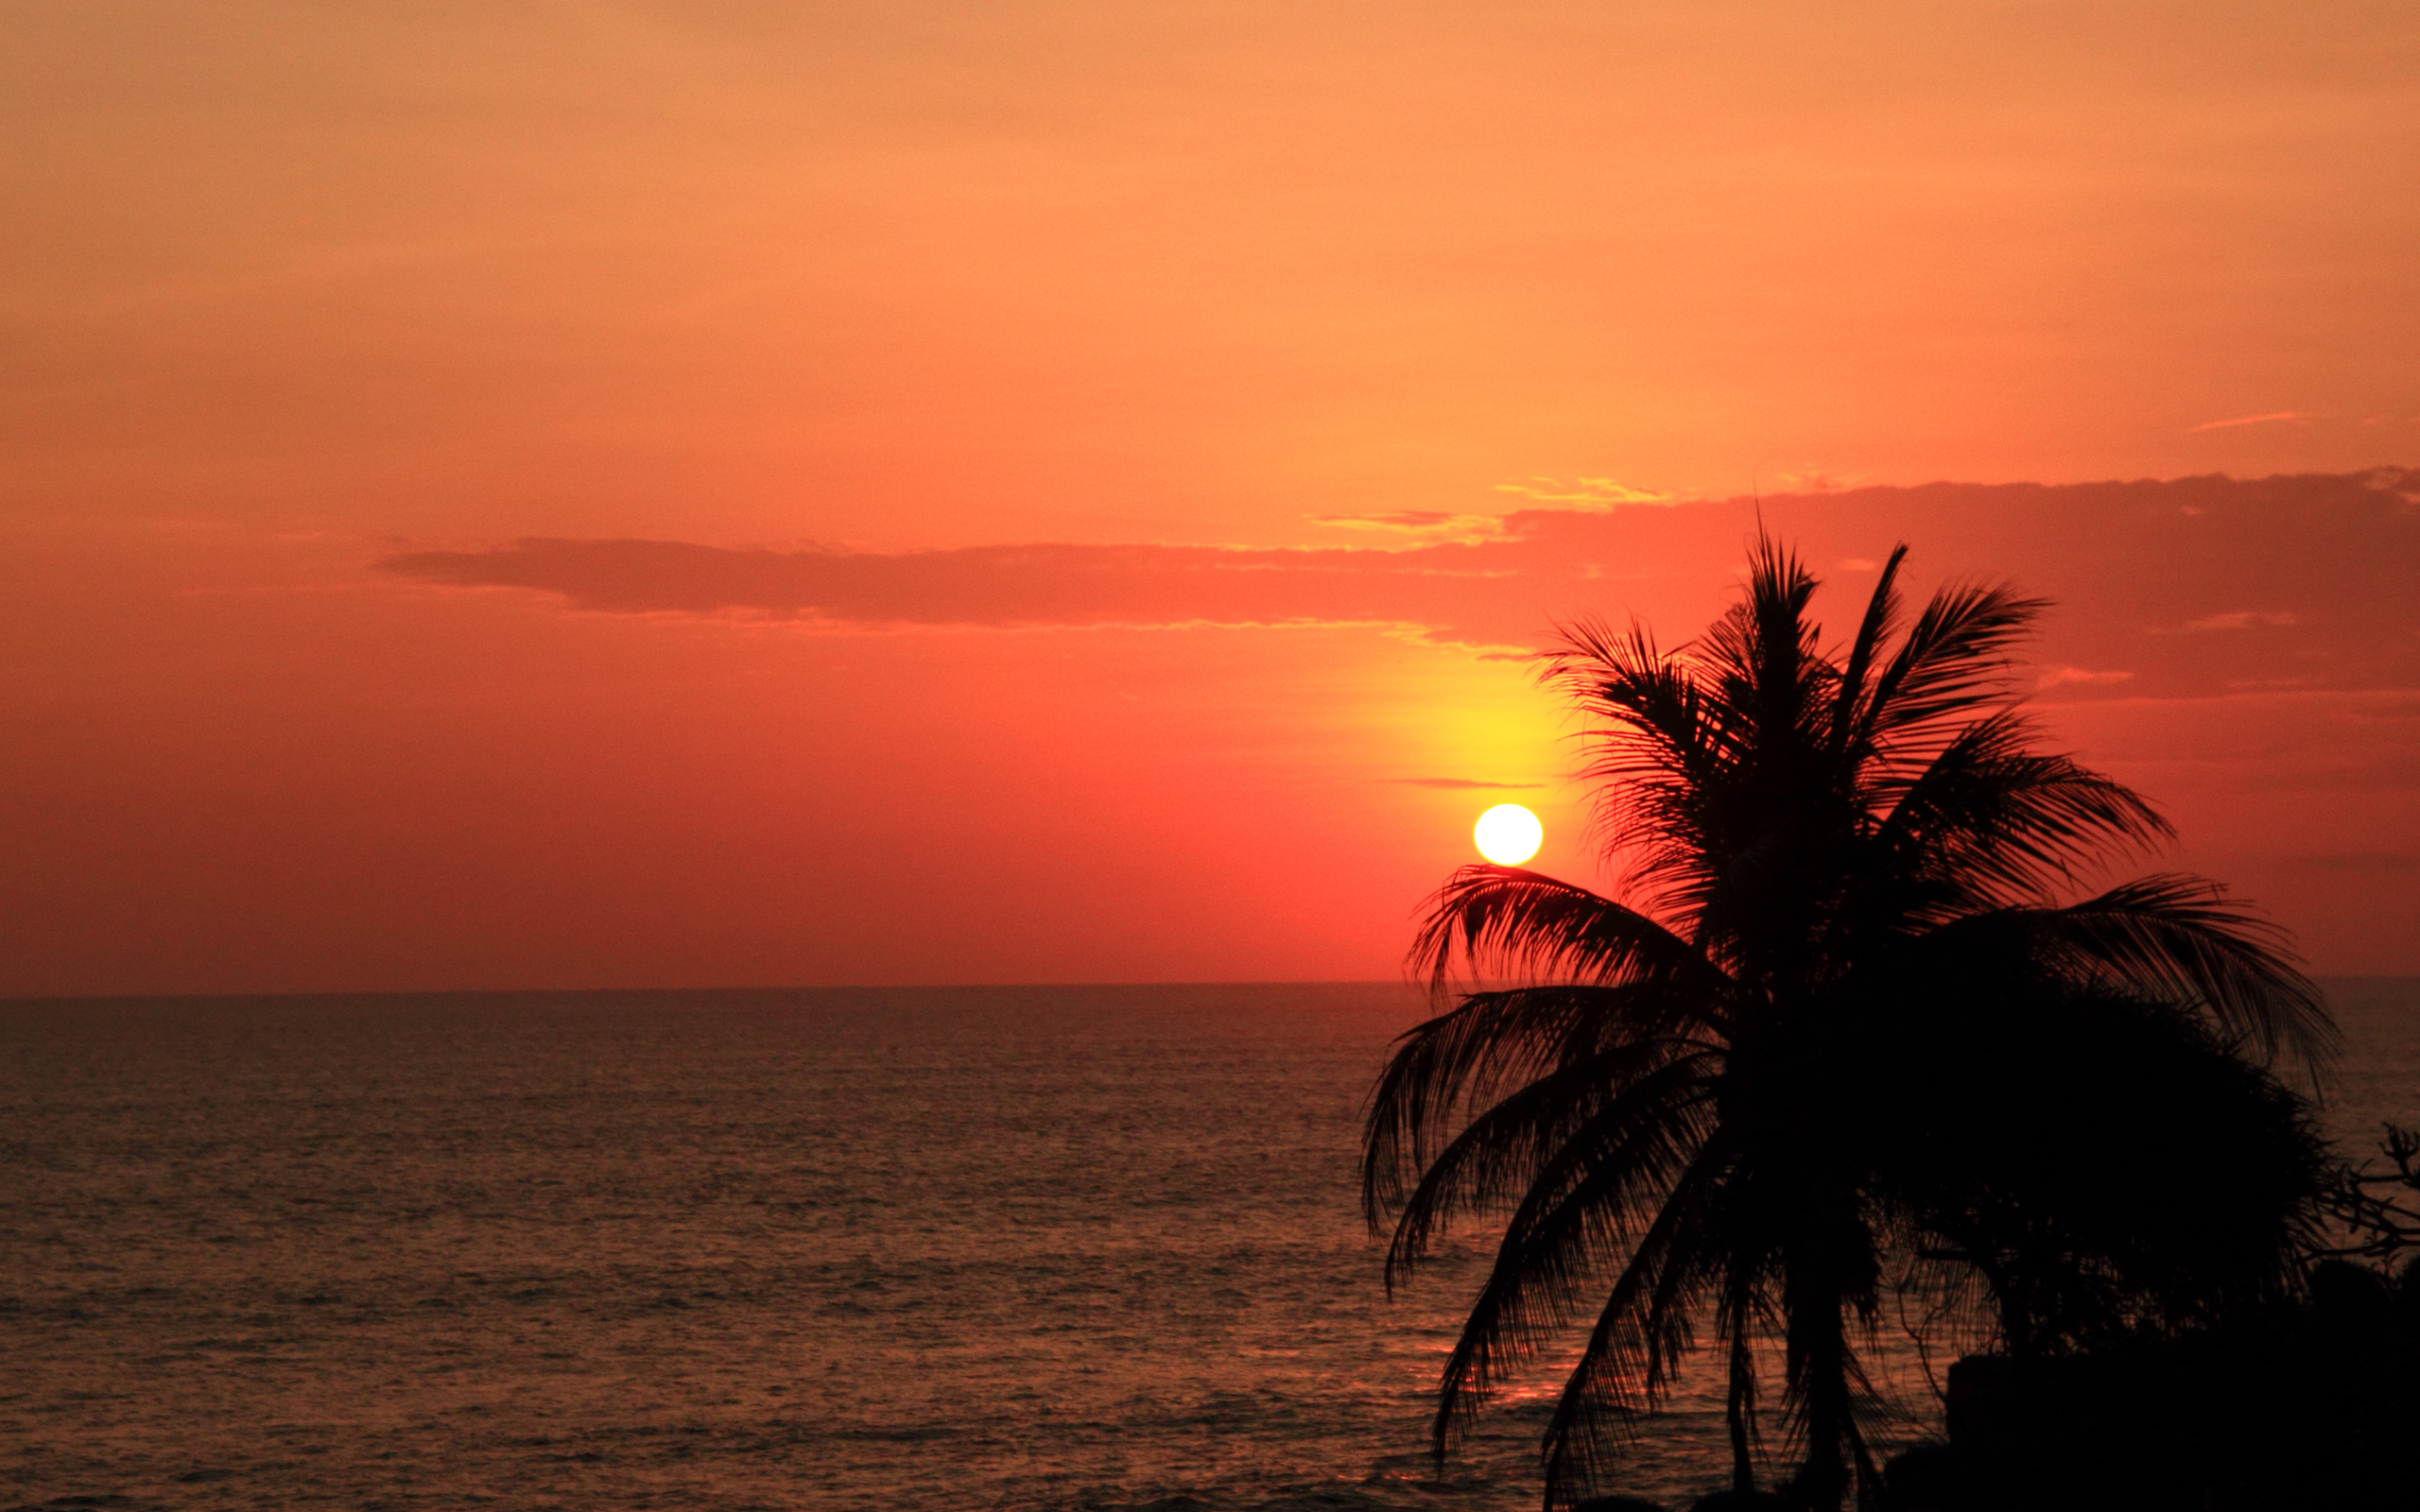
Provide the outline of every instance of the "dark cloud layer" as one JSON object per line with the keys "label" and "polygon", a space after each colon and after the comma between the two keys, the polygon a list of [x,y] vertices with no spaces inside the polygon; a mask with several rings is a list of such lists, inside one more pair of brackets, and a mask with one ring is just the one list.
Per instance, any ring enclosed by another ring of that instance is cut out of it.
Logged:
{"label": "dark cloud layer", "polygon": [[735,549],[672,541],[528,539],[488,550],[411,552],[384,558],[381,570],[428,584],[545,591],[584,610],[621,613],[752,614],[838,627],[1273,626],[1359,623],[1414,627],[1438,639],[1495,647],[1534,645],[1573,616],[1642,617],[1675,639],[1700,626],[1735,573],[1758,517],[1839,587],[1860,594],[1893,542],[1912,542],[1911,582],[1926,586],[1950,575],[2004,577],[2056,602],[2039,647],[2042,687],[2063,697],[2266,689],[2420,687],[2420,617],[2412,612],[2420,564],[2420,472],[2385,470],[2360,474],[2048,486],[1945,484],[1640,508],[1523,511],[1504,517],[1496,538],[1387,549],[1252,550],[1151,544],[988,546],[896,554]]}
{"label": "dark cloud layer", "polygon": [[1457,570],[1431,551],[1258,551],[1181,546],[1042,544],[979,547],[901,554],[729,549],[670,541],[528,539],[489,551],[418,553],[388,558],[380,568],[424,581],[462,586],[527,588],[560,593],[578,609],[613,612],[745,612],[848,625],[997,627],[1433,621],[1447,599],[1432,579]]}

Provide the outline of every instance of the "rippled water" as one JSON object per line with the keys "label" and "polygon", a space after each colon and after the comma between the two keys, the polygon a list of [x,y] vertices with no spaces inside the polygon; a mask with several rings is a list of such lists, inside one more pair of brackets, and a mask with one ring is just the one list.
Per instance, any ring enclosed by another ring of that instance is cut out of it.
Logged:
{"label": "rippled water", "polygon": [[[1480,1257],[1466,1248],[1390,1304],[1354,1204],[1358,1107],[1389,1040],[1423,1005],[1395,987],[1229,987],[350,998],[0,1005],[0,1502],[131,1505],[903,1507],[1494,1507],[1535,1504],[1534,1448],[1553,1369],[1506,1402],[1437,1479],[1424,1451],[1429,1387]],[[2337,983],[2353,1046],[2333,1123],[2420,1122],[2420,983]],[[1677,1501],[1725,1474],[1717,1400],[1685,1393],[1633,1459],[1634,1486]]]}

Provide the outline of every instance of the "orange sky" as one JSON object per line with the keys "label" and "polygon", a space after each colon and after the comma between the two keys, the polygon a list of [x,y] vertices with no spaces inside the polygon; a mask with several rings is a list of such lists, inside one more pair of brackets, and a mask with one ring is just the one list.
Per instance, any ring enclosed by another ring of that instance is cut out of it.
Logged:
{"label": "orange sky", "polygon": [[0,15],[0,992],[1379,976],[1394,971],[1419,897],[1467,853],[1469,818],[1508,795],[1547,816],[1547,868],[1588,878],[1564,725],[1512,656],[1575,612],[1643,613],[1678,640],[1720,607],[1754,512],[1801,541],[1845,602],[1898,538],[1919,580],[1990,572],[2060,600],[2027,679],[2058,738],[2149,791],[2184,830],[2180,856],[2274,908],[2326,971],[2420,971],[2420,22],[2411,6],[1154,5],[115,5],[76,0]]}

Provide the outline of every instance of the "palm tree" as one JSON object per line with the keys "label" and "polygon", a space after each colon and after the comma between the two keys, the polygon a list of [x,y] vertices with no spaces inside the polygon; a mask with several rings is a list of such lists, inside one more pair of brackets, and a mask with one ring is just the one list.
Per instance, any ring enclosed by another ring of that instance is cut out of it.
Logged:
{"label": "palm tree", "polygon": [[1575,626],[1544,664],[1598,725],[1586,776],[1599,784],[1597,822],[1621,883],[1615,899],[1521,868],[1464,867],[1433,898],[1411,957],[1443,992],[1457,961],[1493,983],[1401,1038],[1373,1094],[1364,1144],[1364,1203],[1374,1233],[1392,1228],[1385,1272],[1391,1293],[1458,1215],[1503,1213],[1497,1256],[1443,1370],[1433,1437],[1439,1456],[1495,1385],[1571,1321],[1583,1291],[1603,1300],[1544,1435],[1547,1506],[1569,1503],[1601,1479],[1612,1435],[1658,1401],[1709,1321],[1726,1370],[1735,1486],[1753,1487],[1759,1349],[1779,1342],[1789,1436],[1804,1447],[1792,1489],[1817,1506],[1876,1483],[1863,1432],[1859,1355],[1894,1263],[1976,1284],[2008,1348],[2057,1349],[2100,1329],[2189,1320],[2281,1283],[2320,1167],[2301,1101],[2264,1068],[2285,1056],[2316,1067],[2334,1031],[2278,934],[2194,877],[2155,876],[2062,902],[2106,855],[2165,839],[2169,828],[2142,798],[2065,756],[2040,753],[2009,685],[2012,648],[2043,606],[1997,586],[1945,589],[1903,627],[1893,551],[1852,640],[1828,651],[1807,612],[1817,583],[1788,551],[1760,541],[1743,598],[1698,642],[1666,653],[1645,629]]}

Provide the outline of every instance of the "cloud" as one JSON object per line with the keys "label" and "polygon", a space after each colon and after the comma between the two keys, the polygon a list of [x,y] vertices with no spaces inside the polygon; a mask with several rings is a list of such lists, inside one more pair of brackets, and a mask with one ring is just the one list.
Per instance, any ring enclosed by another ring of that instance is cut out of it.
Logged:
{"label": "cloud", "polygon": [[2188,620],[2180,628],[2186,632],[2240,629],[2256,627],[2284,627],[2298,624],[2297,616],[2290,612],[2230,611]]}
{"label": "cloud", "polygon": [[2035,685],[2039,691],[2072,685],[2094,686],[2113,685],[2135,680],[2137,675],[2133,671],[2114,670],[2096,671],[2075,666],[2055,666],[2045,669]]}
{"label": "cloud", "polygon": [[1601,507],[1628,505],[1671,505],[1679,502],[1668,494],[1631,487],[1609,477],[1583,477],[1568,480],[1545,476],[1534,476],[1525,481],[1495,484],[1495,491],[1514,494],[1542,503],[1555,503]]}
{"label": "cloud", "polygon": [[2306,423],[2319,417],[2315,413],[2290,410],[2239,417],[2210,421],[2188,427],[2186,434],[2192,434],[2261,424],[2284,422]]}
{"label": "cloud", "polygon": [[[1521,509],[1484,540],[1421,534],[1467,518],[1439,510],[1363,517],[1400,537],[1310,548],[1260,549],[1158,544],[1027,543],[878,554],[821,546],[769,550],[666,541],[528,539],[483,547],[400,550],[374,564],[389,576],[440,588],[543,593],[581,612],[769,619],[813,629],[1365,626],[1496,661],[1521,662],[1561,624],[1595,614],[1618,628],[1635,617],[1673,646],[1702,630],[1736,591],[1742,544],[1758,521],[1831,576],[1815,607],[1835,636],[1844,632],[1874,581],[1866,569],[1901,541],[1915,546],[1903,585],[1914,595],[1950,578],[2005,579],[2053,602],[2030,650],[2036,691],[2059,699],[2124,684],[2133,697],[2216,696],[2247,680],[2338,689],[2420,690],[2420,639],[2409,634],[2410,584],[2420,579],[2420,512],[2406,504],[2420,472],[2048,486],[1945,484],[1681,503],[1651,508]],[[2212,604],[2326,604],[2325,620]]]}
{"label": "cloud", "polygon": [[1852,488],[1864,480],[1865,474],[1835,473],[1809,464],[1805,464],[1795,471],[1783,471],[1775,474],[1775,481],[1788,490],[1810,493],[1832,493]]}
{"label": "cloud", "polygon": [[1419,553],[1350,549],[1263,550],[1153,545],[1033,544],[889,554],[814,548],[782,551],[639,540],[588,541],[529,538],[489,550],[406,552],[377,562],[379,570],[424,582],[450,586],[531,589],[557,593],[578,610],[623,613],[738,614],[837,626],[1004,627],[1186,625],[1419,624],[1429,617],[1436,594],[1421,580],[1441,569]]}
{"label": "cloud", "polygon": [[1435,511],[1407,510],[1382,513],[1313,515],[1307,517],[1312,523],[1342,529],[1396,533],[1429,541],[1448,539],[1475,541],[1495,538],[1504,533],[1504,517]]}
{"label": "cloud", "polygon": [[1378,780],[1389,783],[1448,790],[1521,790],[1544,788],[1545,784],[1540,782],[1506,782],[1447,777],[1419,777]]}
{"label": "cloud", "polygon": [[1354,527],[1426,531],[1482,517],[1459,515],[1442,511],[1407,511],[1367,515],[1317,515],[1306,517],[1316,523]]}

